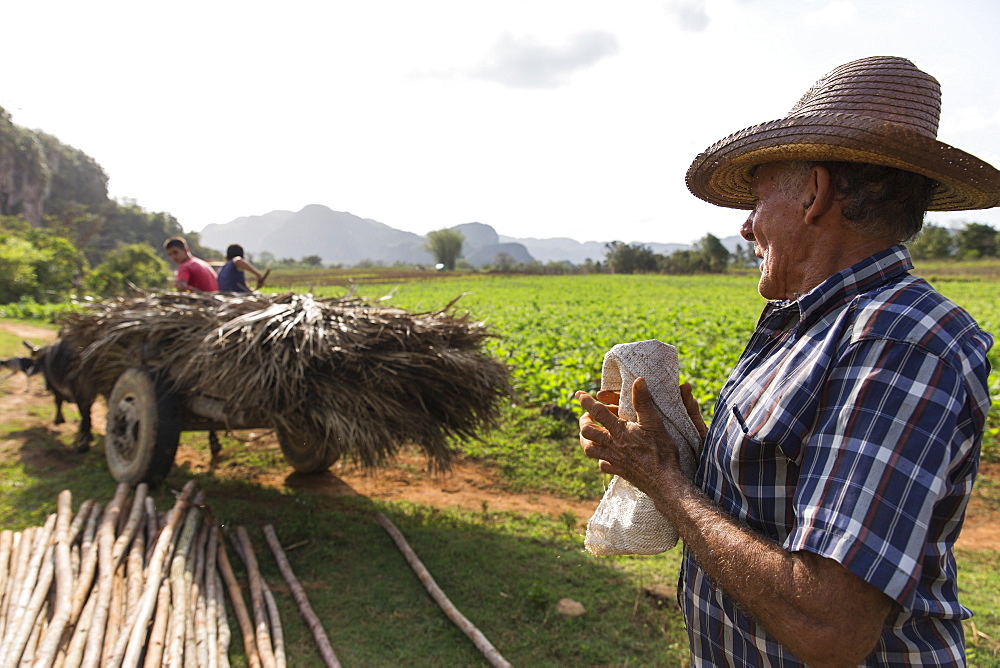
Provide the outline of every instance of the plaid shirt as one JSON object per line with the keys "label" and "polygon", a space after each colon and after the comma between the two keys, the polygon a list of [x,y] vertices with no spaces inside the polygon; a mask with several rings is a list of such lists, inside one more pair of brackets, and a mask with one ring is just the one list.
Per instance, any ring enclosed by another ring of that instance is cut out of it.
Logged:
{"label": "plaid shirt", "polygon": [[[960,530],[976,472],[986,415],[990,406],[987,353],[994,340],[963,310],[908,273],[912,266],[907,249],[898,245],[833,276],[796,301],[771,302],[719,397],[695,482],[724,512],[790,551],[807,550],[835,560],[900,604],[865,665],[962,665],[966,661],[961,620],[972,616],[959,602],[953,546]],[[679,578],[694,665],[724,666],[801,665],[799,660],[779,644],[707,577],[687,548]]]}

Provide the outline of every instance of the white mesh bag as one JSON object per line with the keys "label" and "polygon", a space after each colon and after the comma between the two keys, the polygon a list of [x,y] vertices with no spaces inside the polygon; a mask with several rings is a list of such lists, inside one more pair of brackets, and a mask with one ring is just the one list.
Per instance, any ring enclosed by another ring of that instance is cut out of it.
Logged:
{"label": "white mesh bag", "polygon": [[[602,389],[621,392],[619,417],[632,421],[638,420],[631,398],[631,385],[638,376],[645,378],[657,411],[667,431],[678,445],[681,469],[691,479],[697,467],[701,448],[701,437],[687,413],[680,394],[677,355],[675,347],[657,340],[614,345],[605,355],[602,370]],[[678,533],[655,507],[651,498],[624,479],[614,476],[587,527],[585,547],[590,553],[600,556],[633,554],[640,555],[658,554],[671,548],[677,543]]]}

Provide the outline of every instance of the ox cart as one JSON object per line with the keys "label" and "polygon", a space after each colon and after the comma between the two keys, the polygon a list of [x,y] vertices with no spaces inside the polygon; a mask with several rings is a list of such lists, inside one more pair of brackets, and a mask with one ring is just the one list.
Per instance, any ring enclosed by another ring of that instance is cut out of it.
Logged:
{"label": "ox cart", "polygon": [[483,344],[492,335],[484,325],[454,312],[454,302],[441,310],[416,314],[354,298],[324,299],[291,292],[278,295],[210,295],[165,292],[100,302],[64,318],[59,344],[70,349],[78,394],[102,395],[107,399],[106,456],[111,475],[120,482],[157,484],[169,474],[182,431],[209,431],[214,455],[218,444],[214,430],[274,429],[283,456],[297,473],[323,472],[344,455],[366,469],[386,463],[404,445],[418,445],[427,456],[431,468],[446,468],[455,452],[456,442],[495,422],[502,400],[510,395],[506,367],[488,355]]}
{"label": "ox cart", "polygon": [[[140,482],[158,483],[164,479],[172,467],[182,431],[208,431],[213,454],[217,454],[219,445],[214,432],[223,431],[272,428],[263,415],[227,414],[224,403],[218,398],[187,395],[172,390],[147,367],[134,367],[125,370],[115,383],[107,400],[107,419],[105,441],[105,456],[110,473],[116,481],[134,485]],[[324,447],[323,436],[305,432],[293,432],[281,427],[275,427],[277,440],[285,460],[297,473],[318,473],[326,470],[340,458],[337,449]]]}

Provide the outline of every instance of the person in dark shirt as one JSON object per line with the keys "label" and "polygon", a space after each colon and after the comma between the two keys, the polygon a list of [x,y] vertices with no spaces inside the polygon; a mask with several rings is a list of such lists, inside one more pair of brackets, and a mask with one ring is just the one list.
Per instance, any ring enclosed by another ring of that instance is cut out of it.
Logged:
{"label": "person in dark shirt", "polygon": [[236,244],[230,244],[226,252],[227,263],[220,268],[218,275],[218,288],[220,292],[239,293],[247,293],[252,292],[246,282],[246,272],[252,273],[257,279],[256,289],[262,288],[266,276],[245,259],[243,246]]}

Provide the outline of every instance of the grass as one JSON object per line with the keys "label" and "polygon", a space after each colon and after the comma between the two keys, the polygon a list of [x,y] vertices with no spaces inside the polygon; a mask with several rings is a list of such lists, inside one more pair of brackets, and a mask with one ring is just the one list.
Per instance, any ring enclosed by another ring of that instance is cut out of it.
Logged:
{"label": "grass", "polygon": [[483,434],[481,439],[463,444],[463,453],[467,458],[479,461],[494,467],[509,490],[515,492],[541,491],[583,499],[599,497],[603,492],[606,476],[597,472],[594,461],[584,456],[579,446],[578,424],[540,415],[537,409],[508,405],[501,419],[501,427]]}
{"label": "grass", "polygon": [[962,603],[974,612],[975,616],[964,624],[967,647],[967,658],[970,666],[983,667],[989,666],[993,667],[1000,666],[1000,572],[997,568],[997,564],[1000,559],[1000,550],[984,550],[980,551],[958,550],[957,555],[959,567],[959,589]]}

